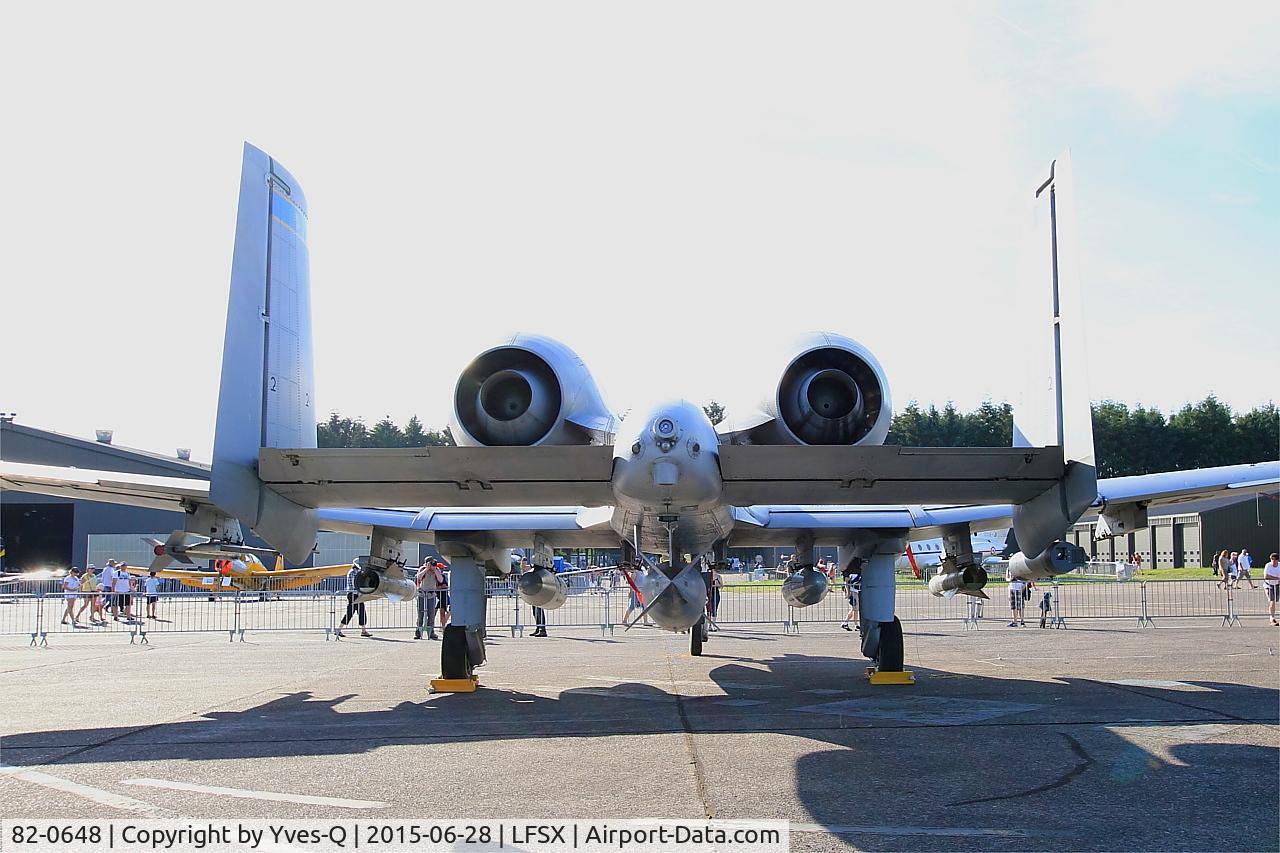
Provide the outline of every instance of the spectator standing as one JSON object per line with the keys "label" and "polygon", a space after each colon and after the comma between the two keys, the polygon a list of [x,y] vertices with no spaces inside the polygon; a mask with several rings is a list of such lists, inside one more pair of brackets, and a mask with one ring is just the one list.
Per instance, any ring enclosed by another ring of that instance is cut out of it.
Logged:
{"label": "spectator standing", "polygon": [[[634,584],[634,578],[630,578],[628,583],[629,593],[629,601],[628,606],[623,618],[624,623],[629,621],[633,611],[639,610],[643,613],[643,602]],[[649,620],[646,614],[645,620],[647,625]]]}
{"label": "spectator standing", "polygon": [[[711,563],[709,578],[709,594],[707,604],[709,614],[713,622],[718,616],[718,608],[721,600],[723,580],[716,563]],[[714,624],[710,624],[709,629],[718,632],[718,627]]]}
{"label": "spectator standing", "polygon": [[109,560],[98,578],[98,589],[100,593],[100,607],[106,609],[103,618],[105,624],[107,613],[114,619],[119,619],[114,595],[115,565],[115,560]]}
{"label": "spectator standing", "polygon": [[423,629],[425,624],[428,639],[434,640],[438,639],[434,629],[436,612],[438,605],[438,591],[440,580],[434,561],[425,557],[415,577],[415,582],[417,589],[416,601],[417,609],[417,621],[414,639],[421,639]]}
{"label": "spectator standing", "polygon": [[157,573],[154,569],[149,572],[148,577],[144,580],[146,611],[146,619],[156,619],[156,609],[161,580],[157,577]]}
{"label": "spectator standing", "polygon": [[436,560],[435,564],[439,574],[440,584],[438,595],[439,602],[438,606],[440,617],[440,627],[443,632],[450,620],[450,613],[449,586],[450,572],[446,563],[442,560]]}
{"label": "spectator standing", "polygon": [[1221,555],[1221,551],[1215,552],[1210,562],[1211,572],[1212,576],[1219,576],[1219,559]]}
{"label": "spectator standing", "polygon": [[1231,551],[1229,559],[1229,575],[1232,586],[1238,587],[1238,562],[1239,552]]}
{"label": "spectator standing", "polygon": [[61,624],[66,625],[69,619],[72,627],[79,627],[76,616],[79,595],[81,590],[81,570],[77,567],[72,567],[68,573],[62,580],[62,588],[65,601],[64,611]]}
{"label": "spectator standing", "polygon": [[1247,549],[1242,549],[1237,559],[1237,587],[1243,580],[1248,580],[1251,589],[1257,589],[1256,585],[1252,579],[1251,573],[1252,563],[1251,557]]}
{"label": "spectator standing", "polygon": [[1280,555],[1273,553],[1269,557],[1269,562],[1264,565],[1263,572],[1263,580],[1268,599],[1268,609],[1271,625],[1280,625],[1276,616],[1276,608],[1277,600],[1280,596]]}
{"label": "spectator standing", "polygon": [[[532,608],[535,625],[535,630],[531,633],[530,637],[547,637],[545,608],[534,606]],[[533,571],[533,567],[527,558],[522,558],[520,562],[520,571],[522,574],[528,572]]]}
{"label": "spectator standing", "polygon": [[1012,627],[1025,626],[1025,622],[1023,618],[1023,611],[1025,600],[1026,582],[1018,578],[1012,578],[1009,583],[1009,595],[1012,619],[1008,626]]}
{"label": "spectator standing", "polygon": [[[860,571],[852,563],[845,573],[845,586],[846,596],[849,607],[844,620],[840,627],[848,632],[854,630],[849,627],[851,620],[858,619],[859,596],[860,590]],[[860,620],[855,623],[858,634],[860,632]]]}
{"label": "spectator standing", "polygon": [[133,580],[124,561],[116,564],[113,583],[113,589],[117,611],[123,610],[125,617],[125,621],[132,621],[134,617],[132,611],[132,602],[131,598],[134,587]]}
{"label": "spectator standing", "polygon": [[354,561],[346,577],[346,595],[347,605],[345,614],[335,632],[338,637],[345,636],[342,629],[347,626],[353,615],[357,615],[362,637],[372,637],[371,633],[367,629],[367,613],[365,603],[358,600],[360,593],[356,586],[356,577],[360,570],[360,565]]}
{"label": "spectator standing", "polygon": [[1218,572],[1220,579],[1217,584],[1218,588],[1230,588],[1231,582],[1231,564],[1229,552],[1225,551],[1218,552],[1217,561]]}
{"label": "spectator standing", "polygon": [[1046,623],[1052,608],[1052,591],[1044,591],[1038,605],[1040,613],[1039,627],[1042,629],[1046,628]]}
{"label": "spectator standing", "polygon": [[86,609],[89,613],[87,621],[93,625],[105,624],[102,612],[102,602],[98,592],[99,579],[96,570],[96,566],[90,562],[81,579],[82,604],[78,615],[84,620]]}

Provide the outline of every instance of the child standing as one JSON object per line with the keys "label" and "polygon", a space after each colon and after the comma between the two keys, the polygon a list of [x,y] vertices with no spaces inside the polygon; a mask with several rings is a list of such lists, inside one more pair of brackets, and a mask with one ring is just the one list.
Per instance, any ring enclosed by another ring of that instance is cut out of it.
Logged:
{"label": "child standing", "polygon": [[1040,600],[1038,606],[1040,613],[1039,628],[1046,628],[1046,623],[1052,610],[1051,591],[1045,591]]}
{"label": "child standing", "polygon": [[151,570],[144,583],[145,587],[146,603],[146,619],[157,619],[155,610],[157,605],[160,582],[155,570]]}

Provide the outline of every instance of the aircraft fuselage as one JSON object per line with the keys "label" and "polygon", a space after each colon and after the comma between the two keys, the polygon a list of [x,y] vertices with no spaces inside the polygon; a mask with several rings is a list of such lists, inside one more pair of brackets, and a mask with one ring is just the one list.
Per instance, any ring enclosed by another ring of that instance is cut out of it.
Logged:
{"label": "aircraft fuselage", "polygon": [[719,438],[707,415],[699,406],[683,400],[661,404],[644,413],[627,416],[616,435],[613,486],[617,505],[610,525],[620,537],[631,542],[638,527],[641,549],[650,553],[668,553],[673,543],[676,553],[702,554],[730,534],[734,524],[732,508],[724,501],[718,452]]}

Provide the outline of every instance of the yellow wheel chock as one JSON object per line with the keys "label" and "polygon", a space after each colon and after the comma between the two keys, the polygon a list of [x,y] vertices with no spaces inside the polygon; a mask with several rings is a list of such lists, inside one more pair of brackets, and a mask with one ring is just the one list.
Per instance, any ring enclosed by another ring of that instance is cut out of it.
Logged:
{"label": "yellow wheel chock", "polygon": [[909,685],[915,683],[913,671],[879,671],[873,666],[867,666],[865,670],[865,676],[872,685]]}

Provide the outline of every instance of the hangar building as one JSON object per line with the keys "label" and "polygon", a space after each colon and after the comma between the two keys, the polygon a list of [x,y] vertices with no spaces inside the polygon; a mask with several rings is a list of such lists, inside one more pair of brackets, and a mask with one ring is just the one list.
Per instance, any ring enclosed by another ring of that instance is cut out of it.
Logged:
{"label": "hangar building", "polygon": [[[161,538],[184,525],[182,513],[0,490],[0,533],[4,546],[3,569],[7,571],[84,566],[90,561],[102,565],[109,556],[142,566],[153,558],[142,536]],[[0,458],[12,462],[169,477],[209,480],[210,466],[184,459],[113,445],[105,432],[100,441],[81,438],[0,419]],[[368,538],[349,534],[321,532],[313,559],[302,565],[329,565],[349,562],[356,556],[368,554]],[[415,565],[419,557],[417,543],[405,543],[406,557]],[[266,547],[266,543],[246,532],[246,544]]]}

